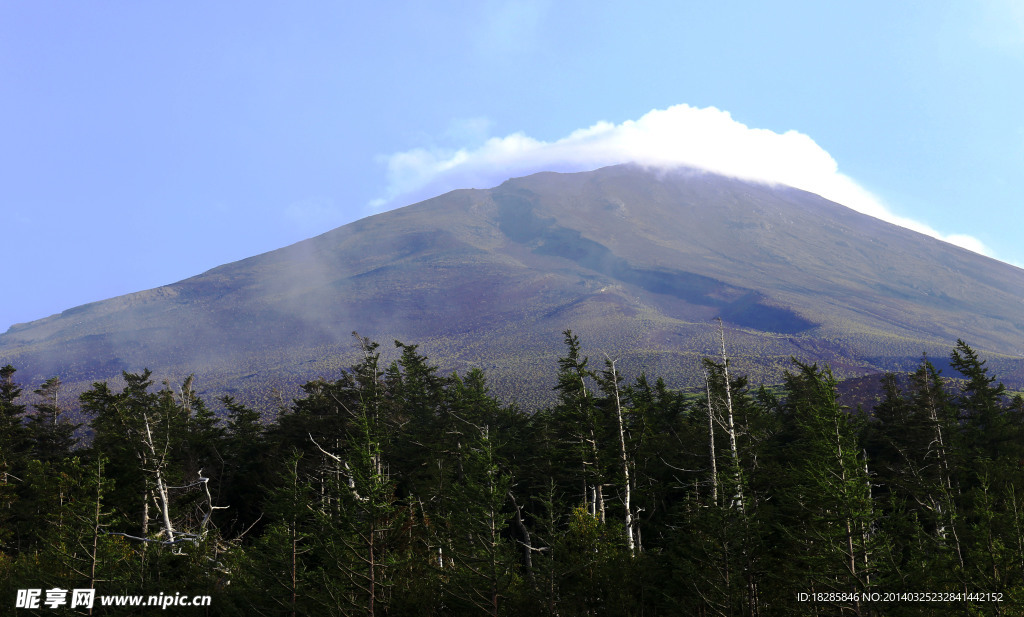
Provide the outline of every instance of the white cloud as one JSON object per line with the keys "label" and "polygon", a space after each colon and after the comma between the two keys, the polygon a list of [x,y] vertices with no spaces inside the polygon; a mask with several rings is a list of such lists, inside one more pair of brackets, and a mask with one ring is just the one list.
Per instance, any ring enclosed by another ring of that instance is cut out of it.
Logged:
{"label": "white cloud", "polygon": [[386,163],[389,183],[385,196],[370,203],[376,209],[404,204],[460,188],[488,188],[510,178],[540,171],[582,171],[627,162],[658,168],[690,166],[740,178],[774,184],[783,184],[809,191],[863,213],[986,255],[992,254],[978,239],[964,235],[943,235],[926,224],[893,214],[878,198],[839,171],[836,161],[807,135],[791,130],[781,134],[769,130],[752,128],[734,120],[729,113],[712,107],[702,108],[678,105],[662,110],[653,110],[636,120],[628,120],[620,124],[600,122],[552,142],[538,140],[521,133],[486,140],[481,146],[471,149],[420,148],[393,154],[382,159]]}

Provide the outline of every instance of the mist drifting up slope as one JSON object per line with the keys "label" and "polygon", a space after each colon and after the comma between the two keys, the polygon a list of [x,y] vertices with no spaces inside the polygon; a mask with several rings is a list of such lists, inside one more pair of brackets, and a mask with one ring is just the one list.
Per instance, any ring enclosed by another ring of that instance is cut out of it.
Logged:
{"label": "mist drifting up slope", "polygon": [[739,369],[757,379],[777,381],[790,356],[829,363],[841,376],[909,366],[924,352],[942,357],[959,337],[1000,361],[1022,354],[1024,329],[1019,318],[1024,281],[1022,270],[862,214],[803,191],[692,170],[656,171],[619,165],[584,173],[542,173],[509,181],[491,190],[458,190],[415,205],[373,216],[277,251],[225,265],[179,283],[70,309],[59,315],[13,328],[0,337],[0,362],[16,364],[20,378],[34,384],[54,374],[77,387],[149,366],[160,377],[175,379],[194,372],[208,393],[234,393],[256,399],[273,386],[290,388],[317,375],[331,377],[353,357],[352,331],[388,344],[392,338],[416,344],[445,370],[484,367],[498,392],[531,403],[548,399],[563,329],[576,330],[591,354],[619,357],[624,370],[663,375],[681,385],[692,382],[701,356],[714,353],[711,320],[723,318]]}

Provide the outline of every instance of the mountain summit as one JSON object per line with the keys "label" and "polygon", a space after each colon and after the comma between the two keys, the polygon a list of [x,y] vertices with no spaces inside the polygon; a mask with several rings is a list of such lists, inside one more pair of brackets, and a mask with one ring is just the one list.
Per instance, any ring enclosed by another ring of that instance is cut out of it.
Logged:
{"label": "mountain summit", "polygon": [[669,172],[616,165],[583,174],[542,173],[510,180],[490,190],[458,190],[408,207],[372,216],[291,246],[226,265],[174,284],[73,308],[48,318],[12,327],[0,337],[0,363],[14,363],[20,379],[35,384],[52,375],[79,386],[147,367],[172,380],[194,372],[209,393],[253,395],[320,376],[331,378],[354,357],[352,331],[381,342],[415,343],[446,371],[483,367],[497,392],[530,404],[548,399],[564,328],[578,332],[589,355],[619,358],[622,370],[655,374],[692,384],[701,357],[717,353],[717,317],[723,320],[734,365],[757,380],[777,381],[791,356],[830,364],[837,374],[847,376],[913,366],[923,353],[942,358],[960,337],[1012,373],[1024,347],[1024,270],[870,217],[807,192],[686,169]]}

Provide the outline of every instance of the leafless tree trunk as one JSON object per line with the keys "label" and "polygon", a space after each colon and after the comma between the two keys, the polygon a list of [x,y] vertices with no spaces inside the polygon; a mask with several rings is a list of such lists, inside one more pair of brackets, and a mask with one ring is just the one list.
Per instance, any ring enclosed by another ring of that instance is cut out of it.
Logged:
{"label": "leafless tree trunk", "polygon": [[729,371],[729,362],[726,351],[724,332],[724,324],[719,317],[720,336],[726,398],[727,424],[727,429],[729,437],[736,493],[733,498],[733,503],[740,511],[744,511],[744,498],[737,443]]}
{"label": "leafless tree trunk", "polygon": [[158,456],[150,426],[148,414],[143,413],[143,423],[145,434],[143,443],[146,447],[154,464],[153,471],[156,483],[156,495],[164,527],[163,531],[167,542],[171,543],[175,542],[175,531],[170,518],[170,506],[167,489],[163,476],[167,451],[165,447],[162,454]]}
{"label": "leafless tree trunk", "polygon": [[[298,548],[297,517],[293,515],[290,527],[291,561],[291,616],[295,617],[296,613],[297,600],[298,568],[297,558],[299,553]],[[293,476],[293,491],[297,490],[297,471]]]}
{"label": "leafless tree trunk", "polygon": [[[590,419],[591,425],[589,429],[589,442],[591,449],[592,459],[589,463],[593,471],[594,481],[594,485],[591,490],[592,499],[591,510],[592,515],[600,518],[601,522],[605,523],[605,507],[603,493],[603,488],[600,479],[599,451],[596,441],[596,436],[592,421],[592,412],[585,415]],[[580,375],[581,388],[586,396],[587,389],[582,375]]]}
{"label": "leafless tree trunk", "polygon": [[517,541],[522,546],[524,567],[531,582],[535,584],[535,578],[533,568],[532,554],[534,550],[532,543],[531,536],[528,529],[525,525],[522,516],[522,507],[516,502],[515,497],[510,490],[509,495],[516,513],[515,522],[516,531],[520,537]]}
{"label": "leafless tree trunk", "polygon": [[719,503],[718,494],[718,482],[717,465],[714,432],[714,416],[712,402],[712,395],[710,387],[710,377],[706,369],[703,369],[705,380],[707,396],[707,404],[709,435],[709,455],[711,470],[712,500],[716,507]]}
{"label": "leafless tree trunk", "polygon": [[616,362],[606,356],[608,367],[610,368],[617,415],[619,432],[621,461],[624,478],[625,531],[627,543],[631,556],[635,556],[634,523],[631,501],[631,481],[625,437],[624,421],[617,380]]}
{"label": "leafless tree trunk", "polygon": [[[935,401],[932,393],[929,374],[925,372],[922,386],[927,394],[929,418],[933,427],[933,443],[937,445],[937,452],[941,469],[940,488],[943,494],[938,507],[941,522],[938,526],[937,534],[941,540],[945,541],[947,524],[953,537],[957,558],[962,572],[965,565],[962,549],[955,523],[953,493],[959,493],[959,485],[955,486],[941,424],[939,419]],[[967,592],[966,582],[963,588]]]}
{"label": "leafless tree trunk", "polygon": [[[101,519],[102,487],[102,457],[97,459],[96,486],[96,495],[93,525],[92,543],[90,557],[90,568],[89,573],[90,585],[90,589],[95,589],[96,581],[96,571],[98,559],[99,538],[102,530]],[[89,608],[89,615],[92,615],[92,608]]]}
{"label": "leafless tree trunk", "polygon": [[[870,566],[870,552],[869,547],[872,534],[870,526],[865,526],[862,530],[862,540],[864,549],[863,560],[866,586],[870,587],[871,583]],[[871,483],[871,477],[868,462],[868,455],[866,449],[861,451],[864,459],[864,469],[868,502],[873,504],[873,491]]]}

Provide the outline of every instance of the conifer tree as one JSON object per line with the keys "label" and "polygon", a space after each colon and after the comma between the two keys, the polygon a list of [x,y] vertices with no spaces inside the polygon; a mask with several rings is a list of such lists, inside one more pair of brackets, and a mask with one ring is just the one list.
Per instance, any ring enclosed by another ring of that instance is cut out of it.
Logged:
{"label": "conifer tree", "polygon": [[[85,411],[93,415],[92,426],[94,433],[93,450],[97,455],[107,457],[116,488],[111,492],[111,503],[124,522],[114,533],[133,542],[140,556],[140,571],[145,579],[151,566],[153,576],[159,576],[162,568],[182,569],[186,562],[195,564],[204,579],[219,567],[219,537],[213,519],[214,511],[225,508],[215,504],[206,467],[215,467],[217,443],[209,435],[218,433],[211,416],[203,412],[204,406],[191,389],[191,377],[185,381],[177,398],[169,386],[157,393],[149,392],[151,372],[146,370],[141,373],[123,373],[125,388],[119,393],[113,393],[105,383],[97,383],[80,397]],[[150,552],[150,544],[159,547]]]}
{"label": "conifer tree", "polygon": [[402,511],[396,495],[396,483],[392,477],[383,445],[385,428],[380,418],[375,415],[375,401],[367,396],[358,410],[349,440],[350,449],[347,454],[345,486],[337,488],[341,494],[344,511],[343,519],[347,526],[341,530],[339,547],[344,553],[337,563],[351,586],[355,605],[366,607],[368,615],[386,614],[394,582],[393,573],[401,557],[398,535],[403,522]]}
{"label": "conifer tree", "polygon": [[74,433],[79,426],[66,421],[64,417],[64,410],[60,402],[60,393],[61,381],[59,377],[51,377],[33,392],[39,397],[40,401],[32,405],[35,411],[29,418],[27,426],[30,443],[30,457],[42,461],[57,461],[69,456],[75,445]]}
{"label": "conifer tree", "polygon": [[[797,436],[788,449],[793,483],[790,495],[785,496],[791,510],[790,530],[807,550],[799,559],[803,571],[798,586],[806,590],[855,593],[862,593],[872,588],[872,577],[876,569],[874,550],[879,539],[872,534],[876,515],[871,493],[869,470],[859,440],[858,420],[839,406],[835,388],[836,382],[829,369],[794,361],[796,372],[786,374],[787,411]],[[865,608],[855,601],[855,611],[862,615]]]}
{"label": "conifer tree", "polygon": [[614,470],[618,478],[617,484],[624,511],[624,522],[625,544],[631,556],[635,556],[637,551],[636,521],[633,491],[633,478],[635,465],[631,459],[630,452],[633,447],[627,445],[627,436],[630,420],[627,416],[628,412],[623,405],[623,395],[620,388],[621,377],[617,371],[616,362],[606,356],[605,367],[597,380],[605,399],[605,406],[614,419],[613,423],[617,431],[619,448],[617,465]]}
{"label": "conifer tree", "polygon": [[970,509],[965,522],[965,588],[982,587],[1008,591],[1022,588],[1021,577],[1024,573],[1015,552],[1013,539],[1021,539],[1019,504],[1019,491],[1024,479],[1020,462],[1024,457],[1024,420],[1006,397],[1006,387],[989,374],[984,360],[962,340],[958,340],[950,359],[951,366],[966,378],[966,383],[956,400],[960,413],[960,423],[965,457],[961,482],[962,500]]}
{"label": "conifer tree", "polygon": [[663,529],[673,503],[690,487],[681,486],[678,469],[694,467],[689,457],[697,444],[684,443],[681,431],[686,408],[682,395],[669,390],[664,380],[659,377],[652,385],[643,373],[626,390],[627,407],[630,411],[630,434],[631,440],[629,456],[635,471],[632,478],[635,491],[635,512],[634,533],[639,553],[647,546],[658,547],[660,537],[652,531]]}
{"label": "conifer tree", "polygon": [[15,368],[9,364],[0,368],[0,551],[11,553],[16,550],[20,544],[16,527],[14,505],[18,498],[19,475],[26,462],[27,439],[28,435],[22,421],[26,406],[16,402],[21,393],[21,389],[14,380]]}
{"label": "conifer tree", "polygon": [[593,373],[587,368],[588,358],[581,355],[579,338],[567,329],[563,334],[566,347],[566,355],[558,360],[559,368],[555,389],[558,394],[559,402],[555,410],[555,418],[564,434],[564,439],[575,447],[579,472],[577,480],[583,503],[592,516],[604,523],[605,517],[605,507],[603,491],[605,478],[603,471],[601,453],[602,426],[599,422],[593,394],[588,385],[588,381],[593,378]]}
{"label": "conifer tree", "polygon": [[453,488],[455,497],[462,505],[458,512],[453,512],[447,526],[452,542],[450,554],[450,572],[446,572],[444,578],[454,606],[465,604],[467,614],[481,613],[495,617],[504,613],[505,606],[521,580],[516,571],[516,552],[505,536],[506,521],[510,518],[509,497],[512,479],[499,455],[499,449],[488,425],[476,428],[477,433],[466,445],[462,452],[464,476]]}
{"label": "conifer tree", "polygon": [[686,499],[677,503],[673,525],[688,532],[674,536],[670,544],[671,563],[677,569],[679,592],[672,594],[677,609],[683,611],[707,610],[711,614],[752,614],[759,610],[759,590],[765,569],[757,522],[761,500],[750,484],[754,471],[752,463],[760,458],[752,439],[750,423],[757,420],[758,410],[753,398],[748,391],[745,377],[729,374],[724,365],[705,358],[703,368],[706,377],[703,400],[695,400],[688,421],[689,435],[695,449],[710,458],[712,445],[719,463],[714,485],[707,476],[708,462],[686,473],[693,483]]}
{"label": "conifer tree", "polygon": [[138,522],[132,532],[146,536],[150,533],[152,489],[147,477],[148,459],[139,441],[143,432],[142,415],[154,412],[157,396],[147,391],[152,384],[150,370],[139,374],[123,373],[126,385],[120,394],[113,392],[105,382],[97,382],[80,397],[83,411],[92,416],[90,423],[93,433],[92,450],[108,459],[107,473],[115,482],[110,497],[110,504],[121,517]]}
{"label": "conifer tree", "polygon": [[874,408],[875,421],[869,425],[867,448],[875,461],[876,498],[884,503],[887,511],[883,524],[892,543],[893,566],[885,574],[889,579],[963,590],[964,554],[961,538],[963,531],[960,468],[957,454],[960,429],[955,408],[951,405],[938,369],[926,358],[909,378],[907,390],[902,390],[895,374],[883,377],[883,398]]}
{"label": "conifer tree", "polygon": [[402,494],[410,494],[422,497],[435,491],[448,471],[444,466],[444,446],[437,438],[442,432],[444,389],[446,380],[438,376],[436,368],[429,363],[427,358],[418,352],[418,346],[395,341],[395,346],[401,350],[400,358],[391,364],[385,372],[383,389],[386,393],[385,400],[380,403],[383,412],[380,421],[389,425],[382,443]]}
{"label": "conifer tree", "polygon": [[992,458],[1024,452],[1020,443],[1021,429],[1019,417],[1007,412],[1004,397],[1007,388],[993,376],[989,376],[985,361],[980,359],[976,352],[962,340],[958,340],[950,358],[950,365],[967,379],[964,388],[956,402],[960,409],[961,419],[964,423],[966,443],[970,456]]}
{"label": "conifer tree", "polygon": [[261,613],[293,617],[318,614],[322,606],[318,592],[321,588],[316,563],[312,558],[312,540],[316,534],[313,490],[300,476],[300,453],[296,452],[284,463],[280,481],[269,497],[267,505],[268,525],[248,552],[247,565],[252,574],[253,593],[250,600]]}
{"label": "conifer tree", "polygon": [[269,445],[266,438],[266,430],[260,421],[260,413],[238,402],[232,396],[223,396],[221,402],[227,412],[226,431],[223,448],[224,467],[221,494],[225,502],[231,504],[231,509],[225,513],[227,520],[224,527],[227,537],[242,533],[262,519],[266,487],[272,483],[272,464],[266,455]]}

